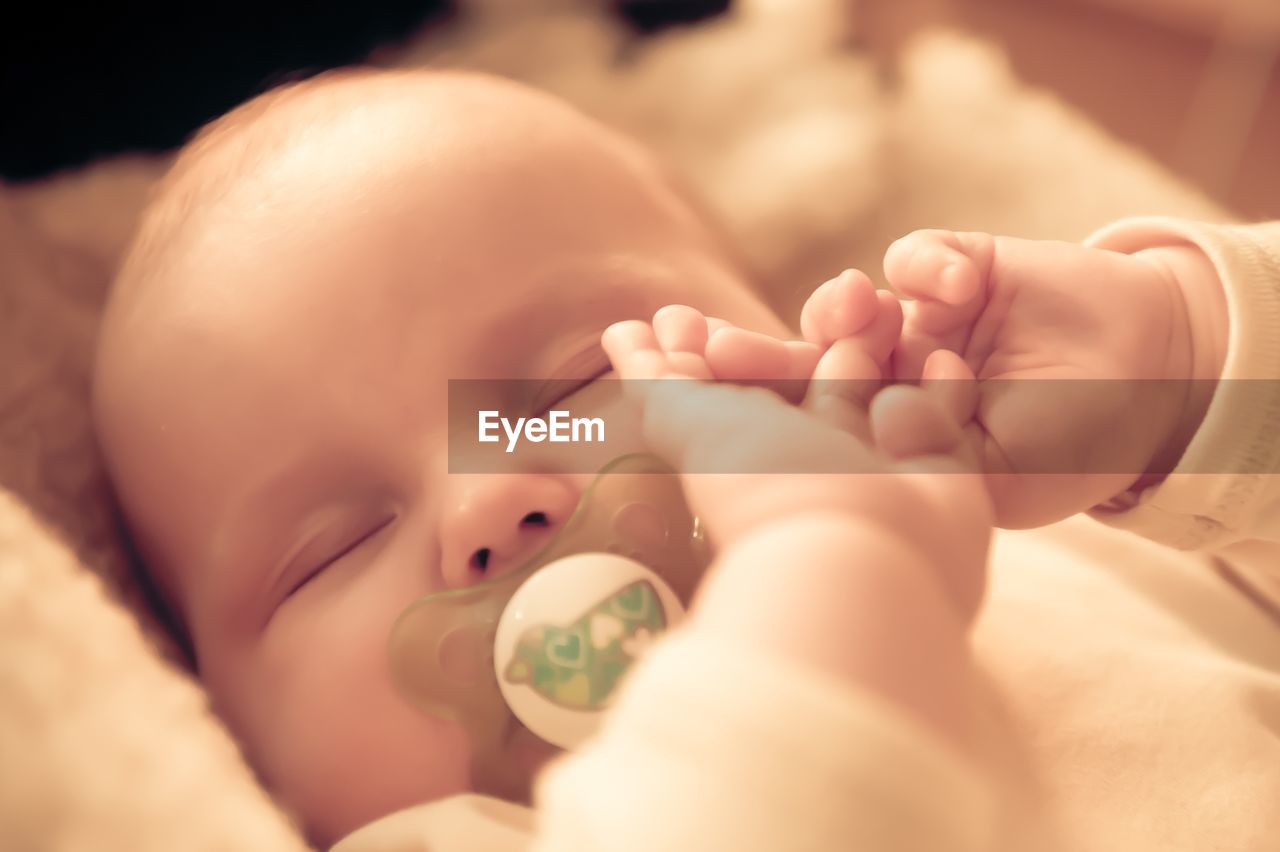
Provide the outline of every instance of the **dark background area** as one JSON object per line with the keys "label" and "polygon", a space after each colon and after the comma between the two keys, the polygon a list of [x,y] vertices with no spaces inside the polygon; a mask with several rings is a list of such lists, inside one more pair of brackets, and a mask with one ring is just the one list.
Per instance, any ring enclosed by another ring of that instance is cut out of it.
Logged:
{"label": "dark background area", "polygon": [[[44,2],[0,14],[0,178],[16,181],[35,178],[103,156],[126,151],[160,151],[178,146],[204,123],[274,85],[363,59],[376,45],[397,41],[430,23],[442,23],[459,14],[451,0],[264,0],[258,3],[117,2],[73,7]],[[732,0],[603,0],[639,34],[703,19],[726,10]]]}

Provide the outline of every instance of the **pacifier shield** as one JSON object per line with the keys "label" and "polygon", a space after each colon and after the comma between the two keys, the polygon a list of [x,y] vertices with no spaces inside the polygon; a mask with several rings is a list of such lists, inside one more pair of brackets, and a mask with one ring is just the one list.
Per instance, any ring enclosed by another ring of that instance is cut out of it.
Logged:
{"label": "pacifier shield", "polygon": [[593,552],[567,556],[549,564],[530,577],[512,596],[499,621],[494,644],[494,672],[505,702],[522,724],[539,737],[561,748],[574,748],[595,731],[614,695],[617,684],[658,635],[678,623],[685,611],[674,591],[659,575],[632,559],[610,553]]}
{"label": "pacifier shield", "polygon": [[[472,742],[472,780],[478,792],[525,802],[532,776],[515,754],[528,733],[561,747],[572,747],[594,731],[617,683],[654,635],[671,627],[691,600],[711,556],[702,528],[686,503],[678,474],[655,456],[639,454],[617,458],[599,472],[558,534],[519,569],[467,587],[437,591],[411,602],[395,621],[388,639],[389,672],[400,693],[415,707],[435,717],[460,723]],[[508,625],[499,639],[499,622]]]}

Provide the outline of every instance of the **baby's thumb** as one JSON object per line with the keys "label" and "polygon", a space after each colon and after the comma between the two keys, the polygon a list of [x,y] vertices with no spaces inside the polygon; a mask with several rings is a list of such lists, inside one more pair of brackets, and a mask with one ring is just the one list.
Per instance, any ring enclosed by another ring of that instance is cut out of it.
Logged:
{"label": "baby's thumb", "polygon": [[[885,279],[899,293],[909,298],[952,308],[971,306],[984,294],[995,258],[995,242],[992,236],[984,233],[935,230],[919,230],[897,240],[886,251],[884,262]],[[949,318],[944,311],[939,317]],[[946,330],[938,327],[930,331]]]}
{"label": "baby's thumb", "polygon": [[901,379],[920,378],[925,358],[937,348],[959,350],[968,339],[975,323],[986,307],[995,257],[995,239],[988,234],[929,230],[914,232],[894,242],[886,253],[884,261],[886,280],[897,293],[910,299],[903,304],[904,320],[901,336],[893,355],[894,375]]}

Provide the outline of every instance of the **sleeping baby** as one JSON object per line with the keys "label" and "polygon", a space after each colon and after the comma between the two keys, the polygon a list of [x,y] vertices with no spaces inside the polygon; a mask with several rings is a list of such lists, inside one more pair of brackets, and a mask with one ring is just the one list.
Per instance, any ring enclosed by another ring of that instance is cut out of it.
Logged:
{"label": "sleeping baby", "polygon": [[[1280,834],[1280,630],[1273,541],[1280,536],[1273,382],[1280,358],[1280,232],[1141,219],[1096,234],[1089,247],[920,231],[889,249],[885,272],[907,307],[851,271],[818,288],[804,310],[801,341],[761,302],[721,236],[676,182],[633,144],[547,97],[507,82],[457,73],[346,71],[277,89],[223,117],[187,147],[157,192],[112,293],[102,327],[93,393],[97,432],[128,525],[157,589],[191,648],[198,677],[265,784],[319,844],[358,849],[1258,849]],[[566,756],[518,725],[503,750],[513,784],[496,790],[478,778],[467,720],[422,713],[387,670],[388,635],[410,602],[441,592],[460,593],[517,570],[558,535],[600,466],[628,451],[654,452],[676,468],[715,553],[688,615],[630,671],[600,731]],[[520,378],[572,389],[546,402],[625,424],[598,459],[582,444],[572,469],[532,463],[514,472],[450,472],[449,380]],[[1056,399],[1024,379],[1141,380],[1133,393]],[[1002,534],[988,555],[991,526],[1032,527],[1086,512],[1042,531]],[[707,474],[725,459],[746,460],[740,474]]]}

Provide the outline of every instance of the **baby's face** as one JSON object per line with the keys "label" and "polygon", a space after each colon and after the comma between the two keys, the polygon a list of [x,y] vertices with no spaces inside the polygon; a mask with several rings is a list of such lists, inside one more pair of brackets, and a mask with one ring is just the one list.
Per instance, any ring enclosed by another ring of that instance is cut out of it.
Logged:
{"label": "baby's face", "polygon": [[[447,379],[508,377],[584,379],[574,408],[622,404],[590,381],[608,369],[597,342],[606,325],[676,301],[747,327],[780,334],[781,326],[716,256],[699,224],[617,142],[577,117],[529,96],[504,90],[467,92],[460,107],[446,95],[415,111],[393,103],[303,137],[212,201],[161,284],[121,298],[104,327],[96,397],[101,437],[134,531],[189,631],[203,682],[267,783],[324,843],[385,812],[469,788],[469,743],[460,726],[423,715],[399,696],[389,679],[386,644],[393,621],[415,598],[514,567],[544,543],[575,506],[585,478],[555,472],[454,476],[447,473]],[[544,755],[531,744],[524,756],[532,768]]]}

